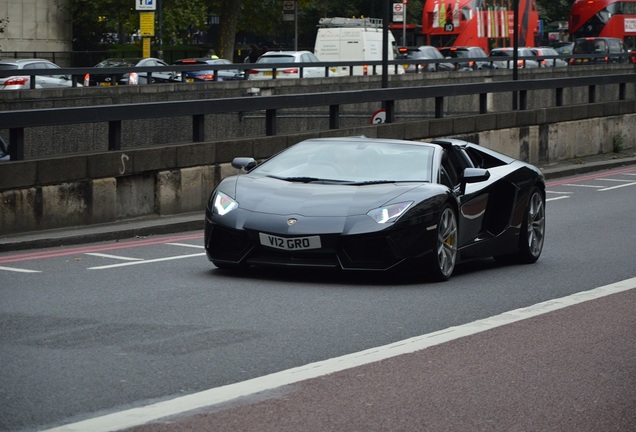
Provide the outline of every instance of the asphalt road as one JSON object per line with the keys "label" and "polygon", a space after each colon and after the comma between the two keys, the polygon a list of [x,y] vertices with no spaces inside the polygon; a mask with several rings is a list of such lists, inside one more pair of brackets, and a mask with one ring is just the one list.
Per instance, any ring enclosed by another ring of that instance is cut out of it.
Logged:
{"label": "asphalt road", "polygon": [[[526,266],[500,266],[489,260],[465,263],[448,283],[426,284],[416,279],[302,271],[294,272],[258,271],[243,275],[215,270],[204,256],[200,231],[0,254],[0,411],[0,430],[40,430],[139,409],[214,389],[426,335],[628,279],[636,276],[634,230],[636,167],[627,167],[548,182],[547,241],[540,262]],[[624,356],[611,361],[628,372],[625,376],[612,376],[608,383],[634,378],[634,321],[625,318],[626,305],[633,305],[633,290],[607,297],[618,300],[619,309],[610,301],[605,303],[621,338],[614,343],[627,347]],[[587,321],[594,300],[569,318],[570,330],[557,336],[543,354],[547,357],[562,346],[569,359],[578,353],[571,320],[603,323],[603,315]],[[536,330],[524,323],[504,327],[503,351],[512,355],[522,348],[536,346]],[[363,393],[407,385],[394,377],[375,383],[365,371],[346,376],[359,384]],[[546,379],[527,387],[530,419],[551,420],[549,412],[539,410]],[[471,364],[487,366],[489,349],[476,358],[472,345],[449,342],[452,358],[464,358]],[[132,424],[103,420],[59,430],[116,430]],[[511,357],[506,383],[538,372],[535,366],[519,370]],[[293,388],[285,387],[262,396],[269,401],[296,400]],[[459,370],[445,360],[431,371],[439,379]],[[599,337],[588,350],[598,357],[611,338]],[[406,421],[403,427],[378,426],[377,430],[413,430]],[[482,385],[493,380],[485,368],[480,374]],[[574,430],[566,420],[552,430]],[[399,368],[402,381],[413,368]],[[449,395],[441,393],[436,402],[442,406]],[[634,392],[624,394],[634,408]],[[374,399],[371,406],[382,406],[384,399]],[[516,430],[532,430],[521,422]],[[345,414],[331,405],[330,413]],[[554,325],[564,329],[561,316]],[[588,335],[598,327],[592,326],[581,336]],[[502,424],[515,430],[515,422]],[[217,430],[242,430],[220,426]],[[362,425],[354,430],[370,430]],[[574,345],[565,349],[566,340]]]}

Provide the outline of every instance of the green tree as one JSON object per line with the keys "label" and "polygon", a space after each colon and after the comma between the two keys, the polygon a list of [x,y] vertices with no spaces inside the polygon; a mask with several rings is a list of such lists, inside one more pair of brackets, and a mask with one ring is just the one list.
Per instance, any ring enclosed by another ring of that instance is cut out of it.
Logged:
{"label": "green tree", "polygon": [[571,7],[575,0],[537,0],[537,4],[539,11],[540,20],[541,19],[548,23],[560,21],[568,21]]}

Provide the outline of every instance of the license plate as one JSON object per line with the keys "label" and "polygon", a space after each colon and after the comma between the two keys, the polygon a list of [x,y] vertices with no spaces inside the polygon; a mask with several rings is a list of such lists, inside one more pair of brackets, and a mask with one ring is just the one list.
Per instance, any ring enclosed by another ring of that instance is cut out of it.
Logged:
{"label": "license plate", "polygon": [[273,75],[272,71],[265,71],[264,74],[266,76],[271,76]]}
{"label": "license plate", "polygon": [[195,82],[194,81],[194,78],[186,78],[186,82],[191,83]]}
{"label": "license plate", "polygon": [[284,250],[300,250],[317,249],[321,248],[321,243],[320,236],[297,237],[287,238],[263,233],[259,233],[259,237],[261,245]]}
{"label": "license plate", "polygon": [[102,86],[109,86],[112,85],[108,82],[100,82],[99,85]]}

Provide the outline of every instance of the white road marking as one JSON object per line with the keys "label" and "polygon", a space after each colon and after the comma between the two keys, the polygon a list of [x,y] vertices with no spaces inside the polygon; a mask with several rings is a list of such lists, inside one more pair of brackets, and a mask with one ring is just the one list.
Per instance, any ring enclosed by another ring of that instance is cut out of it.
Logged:
{"label": "white road marking", "polygon": [[41,273],[41,271],[32,270],[24,269],[9,267],[0,266],[0,270],[4,271],[8,271],[26,273]]}
{"label": "white road marking", "polygon": [[207,255],[204,253],[200,253],[196,254],[184,255],[153,259],[138,261],[128,262],[108,265],[92,267],[89,267],[88,270],[97,270],[114,268],[142,264],[147,264],[166,261],[188,258],[202,256]]}
{"label": "white road marking", "polygon": [[571,195],[572,193],[573,192],[565,191],[556,191],[546,190],[546,193],[557,194],[567,195]]}
{"label": "white road marking", "polygon": [[196,245],[181,243],[165,243],[169,245],[170,245],[195,248],[203,249],[205,247],[202,245]]}
{"label": "white road marking", "polygon": [[630,180],[625,179],[621,179],[605,178],[598,178],[597,180],[601,181],[618,182],[627,182]]}
{"label": "white road marking", "polygon": [[136,261],[140,261],[144,259],[138,258],[126,257],[114,255],[98,253],[86,253],[86,255],[108,258],[121,260]]}
{"label": "white road marking", "polygon": [[601,188],[604,186],[596,185],[577,184],[564,184],[560,186],[564,186],[576,187],[589,188]]}
{"label": "white road marking", "polygon": [[483,332],[495,328],[541,315],[581,303],[636,288],[636,277],[557,299],[550,300],[469,323],[367,350],[317,362],[237,383],[215,388],[138,408],[134,408],[46,430],[41,432],[104,432],[117,431],[145,424],[161,418],[215,405],[287,385],[368,364],[405,354],[411,353],[460,338]]}
{"label": "white road marking", "polygon": [[548,198],[547,197],[546,202],[550,201],[554,201],[564,199],[570,198],[570,196],[558,196],[560,197]]}
{"label": "white road marking", "polygon": [[636,182],[632,182],[634,183],[627,183],[615,186],[599,189],[599,191],[607,191],[616,189],[629,186],[633,186],[636,185]]}

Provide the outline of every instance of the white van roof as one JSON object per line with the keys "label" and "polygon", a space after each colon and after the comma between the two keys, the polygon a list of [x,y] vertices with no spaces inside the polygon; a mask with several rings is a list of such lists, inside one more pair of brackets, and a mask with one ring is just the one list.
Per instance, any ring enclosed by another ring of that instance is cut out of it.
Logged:
{"label": "white van roof", "polygon": [[382,19],[376,18],[354,18],[335,17],[331,18],[320,18],[319,22],[318,27],[324,28],[343,27],[351,28],[352,27],[360,27],[381,28],[383,23]]}

